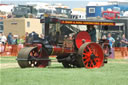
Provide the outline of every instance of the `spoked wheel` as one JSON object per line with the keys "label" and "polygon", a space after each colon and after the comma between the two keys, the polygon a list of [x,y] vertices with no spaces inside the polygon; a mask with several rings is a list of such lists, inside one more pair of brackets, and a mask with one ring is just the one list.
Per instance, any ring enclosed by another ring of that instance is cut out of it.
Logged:
{"label": "spoked wheel", "polygon": [[[26,48],[22,48],[19,53],[17,57],[17,59],[18,63],[21,68],[32,67],[37,67],[43,65],[45,66],[43,67],[47,66],[43,63],[46,63],[42,61],[44,60],[40,60],[42,59],[41,52],[38,51],[37,47],[24,47]],[[48,63],[48,62],[47,61],[47,63]]]}
{"label": "spoked wheel", "polygon": [[79,54],[81,55],[81,62],[83,63],[80,63],[84,65],[83,66],[89,69],[96,68],[98,68],[102,66],[103,64],[104,57],[102,49],[98,44],[94,43],[86,43],[82,45],[79,50]]}

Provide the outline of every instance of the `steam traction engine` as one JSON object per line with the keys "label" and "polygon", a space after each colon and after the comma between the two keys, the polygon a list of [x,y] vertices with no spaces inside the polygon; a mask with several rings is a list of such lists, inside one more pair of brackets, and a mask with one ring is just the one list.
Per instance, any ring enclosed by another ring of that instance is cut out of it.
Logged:
{"label": "steam traction engine", "polygon": [[[72,26],[75,25],[107,25],[111,26],[115,25],[115,23],[111,21],[97,20],[98,21],[92,20],[79,20],[67,19],[63,19],[51,18],[47,17],[47,18],[41,20],[41,23],[43,23],[45,27],[45,39],[39,39],[41,38],[35,39],[34,39],[32,43],[29,43],[25,46],[27,47],[22,48],[19,53],[17,59],[18,63],[21,68],[32,67],[44,67],[48,66],[51,61],[49,58],[49,56],[54,55],[58,56],[56,57],[58,61],[58,62],[62,63],[65,68],[76,67],[83,67],[91,69],[92,68],[98,68],[105,65],[103,64],[107,62],[107,57],[111,54],[108,42],[106,43],[105,44],[106,40],[100,40],[100,42],[99,43],[93,42],[91,42],[91,39],[89,33],[85,31],[81,31],[75,27]],[[69,35],[68,37],[66,36]]]}

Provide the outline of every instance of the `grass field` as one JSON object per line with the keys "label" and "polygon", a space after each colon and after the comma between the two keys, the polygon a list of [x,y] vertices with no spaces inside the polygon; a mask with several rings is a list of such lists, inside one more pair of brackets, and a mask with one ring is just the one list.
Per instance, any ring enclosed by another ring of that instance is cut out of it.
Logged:
{"label": "grass field", "polygon": [[46,68],[28,68],[22,69],[18,66],[16,61],[16,57],[0,57],[0,85],[128,85],[128,60],[117,60],[109,59],[109,63],[105,65],[105,66],[98,69],[93,69],[77,68],[73,68],[69,69],[63,68],[64,67],[60,64],[56,62],[53,62],[51,66],[49,66]]}

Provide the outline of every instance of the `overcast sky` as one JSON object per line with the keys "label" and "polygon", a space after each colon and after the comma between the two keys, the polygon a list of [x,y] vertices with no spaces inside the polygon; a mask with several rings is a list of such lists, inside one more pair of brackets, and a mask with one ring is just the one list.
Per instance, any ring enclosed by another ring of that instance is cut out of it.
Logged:
{"label": "overcast sky", "polygon": [[[105,2],[103,1],[113,1],[111,0],[0,0],[0,3],[13,4],[22,4],[26,2],[39,2],[50,3],[54,4],[52,3],[61,3],[70,7],[71,8],[85,7],[89,1],[94,1],[94,2],[98,1],[102,2],[101,1]],[[128,1],[128,0],[116,0],[119,1]]]}

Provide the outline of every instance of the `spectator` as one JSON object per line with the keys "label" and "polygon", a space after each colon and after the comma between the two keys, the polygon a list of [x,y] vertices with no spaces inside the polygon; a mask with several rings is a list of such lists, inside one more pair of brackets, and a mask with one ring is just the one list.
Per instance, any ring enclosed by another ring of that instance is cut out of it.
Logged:
{"label": "spectator", "polygon": [[110,34],[109,32],[107,40],[108,39],[109,40],[109,44],[112,49],[113,44],[115,43],[115,39],[111,36],[111,32]]}
{"label": "spectator", "polygon": [[3,50],[2,40],[1,42],[2,37],[2,33],[0,33],[0,53],[3,52],[4,48]]}
{"label": "spectator", "polygon": [[128,58],[127,47],[128,43],[128,39],[126,39],[125,34],[123,34],[120,42],[121,42],[121,53],[123,58]]}
{"label": "spectator", "polygon": [[92,25],[88,25],[87,27],[87,31],[90,35],[91,36],[91,40],[92,42],[96,42],[96,30],[94,26]]}
{"label": "spectator", "polygon": [[6,35],[5,37],[4,33],[2,33],[1,41],[3,45],[5,45],[7,40]]}
{"label": "spectator", "polygon": [[40,34],[40,38],[43,39],[44,39],[44,34]]}
{"label": "spectator", "polygon": [[24,44],[25,40],[24,42],[23,36],[21,39],[20,35],[17,40],[17,44],[19,45],[20,44]]}
{"label": "spectator", "polygon": [[3,52],[4,52],[4,47],[0,41],[0,53]]}
{"label": "spectator", "polygon": [[29,38],[29,34],[30,33],[26,32],[25,37],[25,43],[28,43]]}
{"label": "spectator", "polygon": [[19,50],[25,46],[23,45],[25,41],[24,42],[24,37],[21,38],[19,35],[17,41],[18,46],[18,50]]}
{"label": "spectator", "polygon": [[71,34],[70,33],[68,39],[71,40],[73,40],[73,35]]}
{"label": "spectator", "polygon": [[2,33],[0,33],[0,44],[2,44],[1,39],[2,37]]}
{"label": "spectator", "polygon": [[13,45],[17,45],[17,41],[18,35],[13,35],[12,45],[13,43]]}
{"label": "spectator", "polygon": [[12,33],[9,33],[7,37],[7,41],[10,46],[13,42],[13,37]]}
{"label": "spectator", "polygon": [[102,39],[107,39],[106,35],[104,35],[103,34]]}
{"label": "spectator", "polygon": [[111,53],[113,53],[109,56],[113,58],[114,58],[114,49],[112,48],[115,41],[115,39],[111,36],[111,32],[110,34],[109,32],[107,40],[108,39],[109,40],[109,44],[111,48]]}

